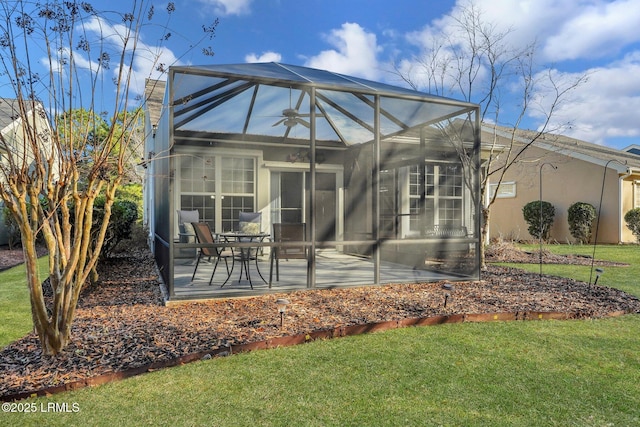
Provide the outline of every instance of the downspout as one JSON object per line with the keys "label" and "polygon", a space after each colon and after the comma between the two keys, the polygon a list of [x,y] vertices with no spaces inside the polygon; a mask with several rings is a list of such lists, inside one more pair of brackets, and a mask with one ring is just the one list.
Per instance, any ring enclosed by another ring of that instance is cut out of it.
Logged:
{"label": "downspout", "polygon": [[619,176],[618,186],[619,196],[618,194],[619,199],[618,208],[619,212],[618,219],[618,244],[620,244],[624,241],[622,239],[624,215],[623,208],[623,181],[627,178],[633,174],[630,168],[627,168],[626,174]]}

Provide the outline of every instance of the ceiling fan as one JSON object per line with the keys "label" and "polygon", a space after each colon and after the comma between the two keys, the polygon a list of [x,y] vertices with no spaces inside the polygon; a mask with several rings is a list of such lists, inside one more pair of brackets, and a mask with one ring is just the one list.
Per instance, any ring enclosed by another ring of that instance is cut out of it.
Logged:
{"label": "ceiling fan", "polygon": [[278,125],[283,124],[289,128],[290,128],[298,124],[300,124],[308,128],[310,126],[308,122],[300,117],[308,117],[310,114],[300,114],[297,109],[293,108],[287,108],[282,111],[283,118],[278,121],[272,125],[274,127]]}
{"label": "ceiling fan", "polygon": [[[271,126],[274,127],[283,124],[288,128],[291,128],[296,125],[300,124],[308,128],[310,127],[309,123],[301,117],[309,117],[309,114],[303,114],[299,113],[298,109],[292,107],[292,91],[289,87],[289,108],[284,109],[282,112],[282,118]],[[301,93],[300,100],[299,98],[298,105],[299,105],[305,93]]]}

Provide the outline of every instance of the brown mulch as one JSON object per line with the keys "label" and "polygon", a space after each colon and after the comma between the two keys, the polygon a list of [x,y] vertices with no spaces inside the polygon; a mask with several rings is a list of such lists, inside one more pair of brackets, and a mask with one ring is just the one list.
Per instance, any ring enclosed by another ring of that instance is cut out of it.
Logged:
{"label": "brown mulch", "polygon": [[521,263],[538,264],[541,258],[540,255],[542,252],[542,264],[560,264],[583,265],[606,266],[625,266],[629,264],[612,261],[594,259],[590,256],[587,256],[574,254],[560,255],[555,254],[545,249],[533,251],[525,251],[521,250],[511,242],[502,240],[494,241],[487,249],[485,255],[486,262],[498,262]]}
{"label": "brown mulch", "polygon": [[[21,264],[24,260],[23,252],[21,247],[14,247],[11,249],[6,245],[2,245],[4,246],[0,246],[0,271],[2,271],[15,266]],[[36,249],[36,253],[40,256],[46,255],[47,251],[45,247],[38,246]]]}
{"label": "brown mulch", "polygon": [[290,301],[283,330],[274,301],[284,295],[271,295],[241,299],[189,303],[168,307],[163,305],[157,273],[148,250],[137,250],[112,259],[101,267],[100,285],[83,291],[72,333],[72,341],[63,353],[53,357],[43,356],[36,336],[32,333],[0,350],[0,396],[29,392],[111,372],[118,372],[156,362],[169,361],[188,354],[217,350],[232,345],[261,341],[276,337],[309,333],[313,331],[399,319],[426,317],[445,314],[517,312],[529,311],[570,312],[586,318],[602,317],[614,312],[640,313],[640,299],[618,290],[562,278],[543,276],[505,267],[491,266],[483,273],[481,282],[456,282],[445,307],[442,283],[404,284],[342,289],[302,291],[285,294]]}

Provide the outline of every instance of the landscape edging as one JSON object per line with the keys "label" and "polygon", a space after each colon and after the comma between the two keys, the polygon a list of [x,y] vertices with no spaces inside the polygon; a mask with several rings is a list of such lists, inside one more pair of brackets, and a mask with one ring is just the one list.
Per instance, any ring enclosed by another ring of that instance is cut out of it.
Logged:
{"label": "landscape edging", "polygon": [[[418,318],[411,318],[347,326],[339,326],[333,329],[319,330],[301,334],[271,338],[265,340],[187,354],[174,359],[155,362],[138,367],[116,372],[110,372],[56,386],[48,387],[30,392],[24,392],[0,396],[0,401],[7,402],[16,401],[32,397],[48,396],[60,393],[104,384],[159,370],[214,357],[222,357],[234,354],[297,345],[321,339],[330,339],[415,326],[433,326],[443,324],[474,322],[552,320],[565,320],[585,318],[581,313],[569,312],[503,312],[499,313],[483,313],[446,315]],[[629,313],[622,311],[609,312],[605,317],[618,317]]]}

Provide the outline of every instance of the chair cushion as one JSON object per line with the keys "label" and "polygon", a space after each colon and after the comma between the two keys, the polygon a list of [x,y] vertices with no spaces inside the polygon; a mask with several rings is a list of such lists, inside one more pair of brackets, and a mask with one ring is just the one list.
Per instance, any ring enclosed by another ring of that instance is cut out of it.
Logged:
{"label": "chair cushion", "polygon": [[187,211],[183,210],[179,210],[177,211],[178,215],[178,224],[190,223],[195,222],[199,222],[199,211],[197,210]]}
{"label": "chair cushion", "polygon": [[196,243],[196,238],[195,231],[193,226],[190,222],[186,222],[179,226],[181,235],[180,238],[180,243]]}
{"label": "chair cushion", "polygon": [[239,225],[240,227],[240,231],[244,233],[252,234],[256,234],[260,233],[260,225],[259,223],[247,222],[242,221]]}
{"label": "chair cushion", "polygon": [[239,212],[239,230],[244,233],[256,234],[261,232],[261,212]]}

